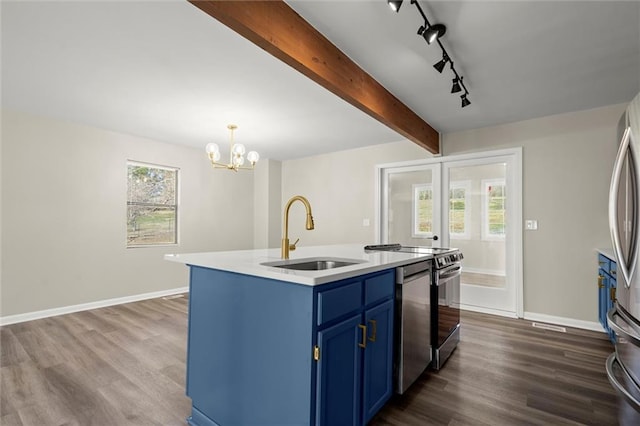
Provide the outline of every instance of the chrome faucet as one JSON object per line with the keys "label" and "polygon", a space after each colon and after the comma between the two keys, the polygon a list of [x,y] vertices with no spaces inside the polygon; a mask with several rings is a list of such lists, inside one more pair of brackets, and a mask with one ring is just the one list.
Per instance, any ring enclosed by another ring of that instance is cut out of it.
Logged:
{"label": "chrome faucet", "polygon": [[288,232],[289,209],[295,201],[299,201],[303,203],[306,210],[306,230],[314,230],[314,225],[310,203],[305,197],[298,195],[291,198],[287,203],[285,207],[284,220],[283,237],[281,245],[281,259],[289,259],[289,252],[295,250],[298,240],[292,244],[289,243]]}

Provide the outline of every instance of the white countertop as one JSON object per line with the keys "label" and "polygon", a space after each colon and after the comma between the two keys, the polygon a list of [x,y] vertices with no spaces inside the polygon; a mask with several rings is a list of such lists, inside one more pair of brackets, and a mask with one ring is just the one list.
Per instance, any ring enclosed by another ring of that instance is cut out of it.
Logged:
{"label": "white countertop", "polygon": [[601,254],[612,260],[615,260],[615,256],[612,248],[597,248],[596,251]]}
{"label": "white countertop", "polygon": [[164,256],[165,260],[177,262],[192,266],[196,266],[285,281],[311,286],[321,284],[396,267],[433,258],[431,255],[382,251],[376,252],[365,252],[364,244],[349,244],[306,247],[300,246],[294,251],[290,252],[290,262],[307,258],[336,258],[342,260],[357,260],[363,262],[333,269],[315,271],[293,270],[261,265],[266,262],[280,261],[280,249],[265,249],[199,253],[169,254]]}

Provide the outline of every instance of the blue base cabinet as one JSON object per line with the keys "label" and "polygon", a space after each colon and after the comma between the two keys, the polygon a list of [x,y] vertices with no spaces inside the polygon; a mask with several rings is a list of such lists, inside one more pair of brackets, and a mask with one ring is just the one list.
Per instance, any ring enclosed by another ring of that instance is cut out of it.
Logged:
{"label": "blue base cabinet", "polygon": [[356,315],[318,333],[318,347],[322,350],[317,369],[317,406],[316,425],[356,425],[361,424],[360,418],[361,360],[361,353],[358,343],[361,338],[358,327],[361,323],[361,315]]}
{"label": "blue base cabinet", "polygon": [[393,300],[389,300],[365,311],[365,323],[372,328],[367,339],[367,345],[363,353],[364,357],[363,390],[363,407],[364,423],[366,423],[378,412],[391,396],[393,391],[393,332],[394,304]]}
{"label": "blue base cabinet", "polygon": [[617,283],[616,276],[617,268],[616,261],[600,253],[598,256],[599,267],[598,272],[598,313],[599,321],[605,330],[609,335],[611,341],[615,344],[615,334],[608,325],[607,320],[607,312],[614,306]]}
{"label": "blue base cabinet", "polygon": [[192,400],[192,414],[187,421],[193,426],[260,425],[365,425],[392,395],[393,334],[395,271],[389,270],[317,286],[308,286],[192,266],[190,284],[188,348],[187,361],[187,394]]}

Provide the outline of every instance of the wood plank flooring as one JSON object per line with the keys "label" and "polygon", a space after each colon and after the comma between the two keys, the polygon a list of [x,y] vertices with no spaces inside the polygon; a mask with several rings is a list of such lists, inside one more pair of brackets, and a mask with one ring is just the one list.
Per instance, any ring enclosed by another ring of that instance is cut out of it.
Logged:
{"label": "wood plank flooring", "polygon": [[372,421],[371,425],[545,425],[617,425],[617,396],[608,381],[604,366],[606,358],[614,349],[605,334],[568,328],[566,333],[533,328],[530,321],[509,319],[490,315],[461,311],[461,341],[451,357],[440,371],[427,370],[402,397],[395,396]]}
{"label": "wood plank flooring", "polygon": [[[186,425],[185,419],[190,413],[190,400],[185,395],[185,368],[188,298],[155,299],[0,327],[0,424],[4,426],[93,425]],[[428,371],[401,397],[395,396],[372,421],[370,425],[616,425],[617,400],[604,372],[604,360],[613,349],[604,334],[570,329],[563,333],[532,328],[529,321],[508,319],[470,312],[462,312],[462,341],[441,372]]]}

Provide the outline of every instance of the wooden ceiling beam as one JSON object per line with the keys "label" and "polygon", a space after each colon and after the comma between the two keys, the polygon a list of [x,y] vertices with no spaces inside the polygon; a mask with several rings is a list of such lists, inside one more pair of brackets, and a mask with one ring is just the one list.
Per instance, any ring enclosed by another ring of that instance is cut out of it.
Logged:
{"label": "wooden ceiling beam", "polygon": [[439,134],[434,129],[350,59],[285,3],[280,1],[212,1],[188,0],[194,5],[206,13],[346,101],[435,155],[439,153]]}

